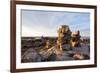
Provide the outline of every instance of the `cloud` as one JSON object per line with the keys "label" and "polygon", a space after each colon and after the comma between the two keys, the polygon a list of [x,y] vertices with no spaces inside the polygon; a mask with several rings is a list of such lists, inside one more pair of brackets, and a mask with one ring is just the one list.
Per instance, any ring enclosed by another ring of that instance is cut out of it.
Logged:
{"label": "cloud", "polygon": [[[89,27],[90,29],[90,14],[88,13],[71,12],[59,11],[48,11],[32,10],[22,10],[22,33],[23,31],[22,36],[42,36],[40,35],[47,36],[57,36],[57,29],[61,26],[59,25],[65,24],[69,25],[69,26],[72,31],[76,31],[79,30],[83,33],[81,34],[84,35],[89,36],[91,34],[86,34],[90,32]],[[85,31],[83,30],[87,29],[87,31]]]}
{"label": "cloud", "polygon": [[53,30],[50,30],[44,27],[40,27],[36,26],[33,28],[34,27],[29,28],[25,26],[23,26],[22,29],[22,36],[29,36],[27,37],[31,36],[29,37],[34,36],[57,36],[57,31]]}

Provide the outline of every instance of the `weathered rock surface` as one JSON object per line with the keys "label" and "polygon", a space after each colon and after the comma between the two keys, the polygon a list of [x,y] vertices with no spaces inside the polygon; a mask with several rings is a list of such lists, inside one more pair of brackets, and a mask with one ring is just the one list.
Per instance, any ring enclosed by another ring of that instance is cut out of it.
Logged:
{"label": "weathered rock surface", "polygon": [[[74,47],[74,48],[63,51],[60,50],[55,47],[57,46],[54,46],[48,49],[42,48],[44,49],[42,49],[38,52],[31,48],[26,51],[22,57],[22,62],[24,59],[24,62],[38,62],[53,61],[62,61],[75,60],[76,59],[75,54],[77,56],[77,52],[81,53],[82,55],[81,56],[79,55],[78,57],[81,57],[79,58],[81,61],[81,58],[84,59],[82,60],[89,59],[90,55],[88,45],[82,44],[81,43],[81,47]],[[64,45],[65,48],[68,48],[68,45]],[[83,57],[85,58],[82,58]]]}
{"label": "weathered rock surface", "polygon": [[22,62],[40,62],[41,61],[41,57],[37,51],[32,48],[29,49],[23,54],[21,60],[22,58]]}

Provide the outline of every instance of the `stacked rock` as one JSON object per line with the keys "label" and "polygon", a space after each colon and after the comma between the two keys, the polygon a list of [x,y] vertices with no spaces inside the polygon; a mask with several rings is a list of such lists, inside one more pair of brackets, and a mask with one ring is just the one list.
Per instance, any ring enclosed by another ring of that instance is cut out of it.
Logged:
{"label": "stacked rock", "polygon": [[80,35],[80,31],[78,30],[77,32],[73,33],[72,32],[72,37],[71,41],[72,47],[80,47],[81,45],[80,44],[80,40],[81,36]]}
{"label": "stacked rock", "polygon": [[62,49],[62,45],[65,44],[69,44],[71,39],[71,33],[72,33],[69,28],[70,27],[66,25],[62,25],[61,28],[58,29],[58,35],[57,44],[57,48]]}

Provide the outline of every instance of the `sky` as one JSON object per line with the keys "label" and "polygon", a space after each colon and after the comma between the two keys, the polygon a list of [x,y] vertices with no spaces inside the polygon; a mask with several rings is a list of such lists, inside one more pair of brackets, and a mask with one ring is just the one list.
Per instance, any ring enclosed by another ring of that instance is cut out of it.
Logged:
{"label": "sky", "polygon": [[88,36],[89,38],[90,34],[90,13],[84,12],[76,12],[60,11],[49,11],[43,10],[45,11],[41,10],[21,10],[21,17],[22,33],[22,37],[27,37],[42,36],[49,36],[53,37],[57,36],[57,31],[61,26],[62,25],[68,25],[70,29],[73,32],[77,32],[75,31],[80,30],[81,36]]}

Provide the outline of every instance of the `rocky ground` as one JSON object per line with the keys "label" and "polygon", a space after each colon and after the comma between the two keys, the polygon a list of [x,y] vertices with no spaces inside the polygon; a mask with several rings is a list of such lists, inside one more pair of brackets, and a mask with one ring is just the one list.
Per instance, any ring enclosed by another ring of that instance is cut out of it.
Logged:
{"label": "rocky ground", "polygon": [[74,60],[78,59],[79,60],[85,60],[90,58],[90,50],[89,45],[82,43],[81,42],[81,47],[77,47],[69,48],[69,45],[68,44],[64,45],[63,46],[63,51],[60,50],[55,47],[57,46],[52,46],[52,47],[48,49],[42,48],[37,50],[37,48],[28,48],[22,55],[21,63],[22,61],[22,63],[33,62],[39,62],[54,61],[63,61]]}

